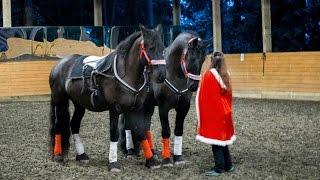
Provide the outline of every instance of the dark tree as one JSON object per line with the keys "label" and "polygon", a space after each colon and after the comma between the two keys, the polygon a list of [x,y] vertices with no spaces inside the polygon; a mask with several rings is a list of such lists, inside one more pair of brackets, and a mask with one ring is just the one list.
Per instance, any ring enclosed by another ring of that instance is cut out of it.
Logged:
{"label": "dark tree", "polygon": [[221,15],[222,37],[222,46],[223,52],[228,53],[239,53],[258,52],[262,52],[262,42],[261,7],[261,2],[254,0],[221,0]]}
{"label": "dark tree", "polygon": [[271,0],[272,28],[272,37],[273,51],[301,51],[320,50],[320,4],[319,0],[285,0],[281,1]]}

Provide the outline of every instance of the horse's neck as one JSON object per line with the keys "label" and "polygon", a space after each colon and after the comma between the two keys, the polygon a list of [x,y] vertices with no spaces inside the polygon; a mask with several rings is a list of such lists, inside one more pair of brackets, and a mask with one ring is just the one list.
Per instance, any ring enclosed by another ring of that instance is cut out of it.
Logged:
{"label": "horse's neck", "polygon": [[132,82],[134,84],[140,84],[143,79],[143,75],[144,67],[142,63],[141,64],[140,51],[139,49],[140,47],[141,38],[138,38],[134,43],[131,48],[130,47],[129,53],[126,58],[128,59],[124,59],[125,63],[125,78]]}
{"label": "horse's neck", "polygon": [[177,86],[184,87],[187,81],[187,80],[185,77],[181,67],[181,59],[184,49],[184,47],[182,46],[179,46],[175,47],[169,52],[168,59],[166,67],[166,71],[167,79],[175,83]]}

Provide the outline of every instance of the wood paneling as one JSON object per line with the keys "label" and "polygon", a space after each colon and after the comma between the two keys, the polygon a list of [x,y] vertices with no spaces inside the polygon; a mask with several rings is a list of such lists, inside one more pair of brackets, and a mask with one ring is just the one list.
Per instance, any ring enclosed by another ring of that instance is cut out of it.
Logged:
{"label": "wood paneling", "polygon": [[19,96],[36,95],[40,95],[49,94],[50,90],[48,82],[48,77],[52,67],[56,64],[56,61],[44,60],[39,61],[30,61],[16,62],[18,61],[12,62],[4,62],[0,63],[0,96],[4,97],[9,96]]}
{"label": "wood paneling", "polygon": [[[272,98],[273,96],[276,98],[295,99],[312,99],[315,95],[316,100],[320,100],[320,52],[288,52],[284,53],[267,53],[264,61],[262,53],[248,54],[244,54],[244,58],[242,60],[240,54],[225,55],[227,65],[231,74],[233,89],[237,94],[247,94],[254,93],[262,98]],[[208,67],[210,58],[208,56],[203,71]],[[267,97],[263,95],[267,93]],[[291,93],[291,97],[287,95]],[[301,93],[301,98],[299,96]]]}
{"label": "wood paneling", "polygon": [[[294,52],[290,53],[267,53],[265,61],[263,59],[262,53],[249,54],[245,54],[242,60],[240,54],[225,55],[228,68],[231,74],[233,89],[236,95],[246,94],[249,98],[254,93],[254,97],[267,98],[304,99],[311,99],[316,96],[316,100],[320,100],[320,52]],[[48,76],[52,67],[56,64],[56,61],[48,60],[39,61],[7,62],[0,62],[0,97],[15,96],[39,95],[50,94],[50,89],[48,83]],[[209,55],[203,67],[203,72],[209,65]]]}

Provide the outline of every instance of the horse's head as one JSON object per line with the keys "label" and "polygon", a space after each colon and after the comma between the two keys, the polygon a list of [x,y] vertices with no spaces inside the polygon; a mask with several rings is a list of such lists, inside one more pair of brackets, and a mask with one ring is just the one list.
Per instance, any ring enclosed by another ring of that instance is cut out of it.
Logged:
{"label": "horse's head", "polygon": [[154,82],[160,83],[164,81],[166,76],[165,66],[165,62],[163,52],[165,48],[164,44],[162,40],[162,27],[163,26],[159,25],[154,29],[147,29],[143,26],[141,24],[140,28],[142,33],[142,38],[143,38],[142,42],[140,46],[141,46],[141,56],[145,59],[149,69],[151,72],[151,77]]}
{"label": "horse's head", "polygon": [[199,79],[200,81],[200,76],[202,65],[205,60],[206,54],[206,46],[203,40],[199,37],[195,36],[188,40],[188,46],[184,51],[182,57],[181,66],[185,75],[188,79],[187,82],[187,86],[190,91],[196,91],[198,87]]}

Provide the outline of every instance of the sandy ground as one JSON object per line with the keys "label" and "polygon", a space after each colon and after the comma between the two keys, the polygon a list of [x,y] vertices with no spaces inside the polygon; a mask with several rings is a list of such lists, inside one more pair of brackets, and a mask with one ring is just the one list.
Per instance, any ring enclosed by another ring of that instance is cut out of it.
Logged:
{"label": "sandy ground", "polygon": [[[122,173],[110,173],[107,169],[109,130],[107,113],[96,113],[88,112],[84,118],[81,131],[86,150],[92,160],[85,166],[77,164],[75,160],[73,142],[71,146],[68,161],[64,166],[51,161],[47,152],[48,116],[49,102],[15,102],[5,103],[1,102],[0,107],[0,179],[135,179],[208,179],[202,174],[213,165],[211,147],[195,141],[196,116],[194,103],[186,119],[183,150],[184,157],[187,161],[186,165],[182,166],[152,170],[145,168],[143,159],[131,160],[127,159],[119,152],[119,161],[122,166]],[[241,99],[234,99],[234,115],[238,138],[235,144],[230,147],[236,169],[234,173],[226,173],[215,179],[320,179],[320,102]],[[160,126],[157,111],[153,118],[152,128],[155,134],[156,147],[160,149]],[[170,112],[172,130],[175,112]]]}

